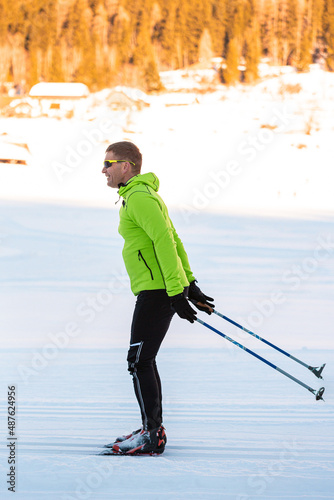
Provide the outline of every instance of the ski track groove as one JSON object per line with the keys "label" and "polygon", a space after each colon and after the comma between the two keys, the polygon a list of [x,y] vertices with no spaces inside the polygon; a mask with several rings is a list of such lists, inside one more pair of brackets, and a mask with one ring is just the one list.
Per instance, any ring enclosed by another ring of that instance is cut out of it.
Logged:
{"label": "ski track groove", "polygon": [[[60,358],[61,369],[44,371],[45,379],[34,380],[26,387],[20,383],[18,392],[17,443],[19,480],[23,487],[17,500],[62,500],[62,491],[76,499],[75,489],[79,480],[83,481],[104,468],[109,468],[113,471],[91,495],[93,500],[128,499],[137,487],[140,498],[159,499],[238,500],[245,497],[249,500],[289,500],[295,499],[331,500],[334,486],[333,453],[334,444],[333,427],[333,404],[328,390],[328,402],[319,405],[302,392],[296,391],[297,397],[292,396],[291,386],[282,381],[272,388],[273,379],[263,380],[266,397],[254,395],[256,384],[251,386],[248,379],[248,366],[254,365],[244,360],[245,374],[239,374],[232,388],[226,377],[226,368],[217,368],[217,377],[225,373],[218,382],[211,376],[205,379],[208,370],[219,357],[212,350],[212,360],[200,357],[201,368],[192,369],[194,352],[183,360],[185,354],[173,350],[176,373],[165,381],[164,421],[167,429],[168,441],[164,455],[154,457],[115,457],[99,455],[104,445],[111,442],[115,436],[138,427],[139,412],[132,394],[131,379],[125,382],[122,364],[109,365],[111,353],[94,350],[85,353],[69,352]],[[263,482],[268,479],[263,497],[256,495],[256,489],[248,483],[252,479]],[[160,364],[167,374],[170,369],[170,356],[167,351]],[[3,447],[0,451],[1,464],[6,465],[7,450]],[[179,372],[180,361],[185,362],[186,372]],[[222,358],[233,366],[235,359]],[[172,381],[179,378],[182,389]],[[184,490],[181,495],[175,494],[182,485]],[[261,381],[260,371],[255,371],[255,376]],[[1,411],[1,418],[5,417],[5,411]],[[110,377],[106,387],[106,376]]]}

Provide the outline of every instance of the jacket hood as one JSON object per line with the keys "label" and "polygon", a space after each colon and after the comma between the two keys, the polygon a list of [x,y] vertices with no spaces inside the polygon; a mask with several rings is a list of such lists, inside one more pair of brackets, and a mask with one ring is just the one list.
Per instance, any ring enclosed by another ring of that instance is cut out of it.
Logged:
{"label": "jacket hood", "polygon": [[151,173],[141,174],[137,175],[131,178],[125,185],[120,187],[119,192],[118,190],[119,195],[123,197],[129,190],[139,185],[146,185],[156,192],[158,191],[159,187],[159,179],[154,173],[150,172]]}

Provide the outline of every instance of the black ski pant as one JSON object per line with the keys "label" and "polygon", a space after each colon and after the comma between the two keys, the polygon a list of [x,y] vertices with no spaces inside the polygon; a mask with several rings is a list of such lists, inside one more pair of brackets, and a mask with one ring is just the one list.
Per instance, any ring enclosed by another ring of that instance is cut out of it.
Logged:
{"label": "black ski pant", "polygon": [[165,290],[151,290],[140,292],[137,298],[132,323],[130,345],[127,358],[128,364],[128,370],[132,374],[135,393],[140,407],[143,425],[144,429],[149,430],[159,427],[162,423],[162,396],[161,383],[156,363],[156,356],[170,325],[174,312],[171,308],[170,299]]}

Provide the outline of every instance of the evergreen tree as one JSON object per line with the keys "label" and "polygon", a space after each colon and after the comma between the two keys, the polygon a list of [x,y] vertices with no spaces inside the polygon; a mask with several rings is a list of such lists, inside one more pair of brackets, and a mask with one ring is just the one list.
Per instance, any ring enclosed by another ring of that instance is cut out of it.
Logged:
{"label": "evergreen tree", "polygon": [[33,84],[41,80],[48,80],[49,72],[49,55],[56,38],[56,17],[55,12],[56,0],[50,0],[46,1],[40,0],[34,0],[29,11],[26,12],[27,19],[26,42],[25,46],[29,53],[30,65],[30,83]]}
{"label": "evergreen tree", "polygon": [[215,55],[222,56],[224,49],[224,42],[226,27],[226,0],[212,0],[211,9],[212,7],[211,20],[212,46]]}
{"label": "evergreen tree", "polygon": [[8,50],[6,46],[7,40],[8,16],[8,5],[7,0],[0,0],[0,85],[2,88],[2,83],[6,81],[8,76],[8,72],[10,61],[10,56]]}
{"label": "evergreen tree", "polygon": [[163,89],[163,86],[160,79],[159,73],[158,73],[156,64],[153,58],[149,60],[148,61],[145,66],[144,73],[145,87],[146,91],[151,92],[159,91]]}
{"label": "evergreen tree", "polygon": [[287,51],[286,64],[292,64],[294,60],[296,60],[297,55],[298,27],[298,4],[297,0],[289,0],[287,6],[286,17],[286,29]]}
{"label": "evergreen tree", "polygon": [[124,64],[128,64],[132,56],[131,39],[132,31],[133,29],[131,25],[130,16],[126,10],[120,7],[118,12],[112,17],[109,34],[108,42],[110,49],[115,46],[117,53],[117,59],[115,69],[117,69]]}
{"label": "evergreen tree", "polygon": [[245,71],[245,83],[253,83],[258,77],[258,68],[260,53],[260,42],[259,31],[256,24],[256,22],[254,19],[254,23],[251,28],[248,29],[248,33],[246,34],[245,43],[244,53],[246,70]]}
{"label": "evergreen tree", "polygon": [[226,62],[226,67],[223,71],[222,77],[224,82],[228,85],[234,84],[240,80],[240,72],[238,68],[239,64],[240,53],[238,40],[234,37],[229,43],[227,51]]}
{"label": "evergreen tree", "polygon": [[183,2],[177,6],[175,14],[175,46],[176,66],[177,68],[187,66],[189,62],[188,59],[187,45],[186,28],[185,24],[186,14],[186,10],[185,3]]}
{"label": "evergreen tree", "polygon": [[143,3],[142,9],[138,14],[137,22],[136,45],[133,54],[133,64],[137,67],[142,78],[144,80],[145,90],[149,91],[160,90],[162,86],[155,62],[153,49],[150,32],[150,11],[144,8],[145,6]]}
{"label": "evergreen tree", "polygon": [[61,49],[60,45],[55,44],[52,49],[51,63],[48,75],[48,81],[53,82],[60,82],[64,81],[63,64],[61,54]]}
{"label": "evergreen tree", "polygon": [[265,2],[263,6],[263,11],[261,11],[259,15],[260,29],[260,38],[263,51],[263,55],[270,57],[275,63],[275,46],[274,23],[274,19],[272,6],[269,2]]}
{"label": "evergreen tree", "polygon": [[334,0],[325,0],[324,4],[323,19],[322,28],[323,38],[327,51],[327,58],[326,60],[328,68],[332,71],[334,71]]}
{"label": "evergreen tree", "polygon": [[206,10],[204,6],[206,0],[194,0],[190,3],[185,3],[185,15],[184,24],[185,46],[186,55],[188,62],[188,64],[192,64],[198,61],[198,52],[200,40],[203,31],[205,27],[205,12]]}
{"label": "evergreen tree", "polygon": [[7,0],[0,0],[0,45],[4,44],[6,41],[7,32],[8,24],[8,5]]}
{"label": "evergreen tree", "polygon": [[97,80],[96,70],[95,49],[94,39],[91,35],[88,19],[92,13],[88,5],[87,0],[77,0],[70,8],[63,28],[62,37],[65,43],[66,51],[65,57],[66,59],[66,65],[64,69],[65,78],[70,81],[77,81],[85,83],[89,86],[94,85]]}
{"label": "evergreen tree", "polygon": [[176,0],[165,0],[162,5],[162,18],[154,25],[152,42],[159,48],[160,60],[162,67],[166,67],[169,69],[173,69],[178,66],[176,46],[176,14],[177,4]]}
{"label": "evergreen tree", "polygon": [[311,28],[309,24],[310,18],[307,4],[304,13],[303,26],[301,39],[300,46],[300,50],[299,57],[297,61],[297,67],[299,71],[303,71],[307,70],[312,62],[312,32]]}
{"label": "evergreen tree", "polygon": [[322,32],[322,21],[324,9],[324,0],[312,0],[312,18],[311,22],[312,34],[312,46],[317,47],[321,44]]}
{"label": "evergreen tree", "polygon": [[205,28],[202,34],[199,45],[199,61],[203,61],[207,62],[210,61],[213,56],[212,43],[211,37],[208,29],[206,28]]}
{"label": "evergreen tree", "polygon": [[225,56],[227,66],[223,73],[224,80],[230,84],[239,80],[238,64],[244,59],[246,67],[245,80],[252,83],[257,77],[257,66],[261,54],[268,56],[273,64],[294,64],[301,70],[307,70],[315,53],[327,52],[327,65],[334,71],[334,0],[186,0],[182,2],[175,0],[48,0],[0,0],[0,80],[18,83],[25,78],[30,85],[41,80],[56,81],[83,81],[93,89],[117,83],[140,85],[149,90],[157,90],[161,86],[158,69],[173,69],[185,67],[202,59],[210,60],[212,54]]}
{"label": "evergreen tree", "polygon": [[299,58],[297,62],[297,66],[298,70],[303,71],[307,70],[312,62],[311,38],[311,32],[309,29],[305,29],[304,33],[303,33],[301,41],[300,54]]}
{"label": "evergreen tree", "polygon": [[24,0],[19,0],[16,2],[11,2],[7,0],[7,21],[8,25],[7,32],[7,39],[9,56],[8,67],[8,72],[7,79],[16,83],[25,79],[29,81],[29,69],[27,66],[26,50],[28,21],[27,22],[28,13]]}

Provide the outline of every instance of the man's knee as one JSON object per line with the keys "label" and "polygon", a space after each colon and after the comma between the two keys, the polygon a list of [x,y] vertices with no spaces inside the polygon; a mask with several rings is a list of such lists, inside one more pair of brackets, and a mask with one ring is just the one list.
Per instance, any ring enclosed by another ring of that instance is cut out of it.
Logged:
{"label": "man's knee", "polygon": [[141,357],[144,342],[142,340],[141,342],[132,344],[130,344],[130,347],[128,351],[127,362],[128,360],[128,370],[130,373],[132,375],[138,366],[140,362],[140,355]]}
{"label": "man's knee", "polygon": [[128,370],[132,376],[135,371],[138,372],[145,371],[146,369],[150,369],[154,362],[154,358],[145,356],[145,353],[143,349],[144,345],[143,340],[142,342],[130,345],[127,358],[128,364]]}
{"label": "man's knee", "polygon": [[151,370],[153,365],[153,361],[151,360],[139,360],[138,363],[134,362],[129,362],[128,360],[128,370],[132,376],[134,372],[142,373],[140,372],[146,372],[147,370]]}

